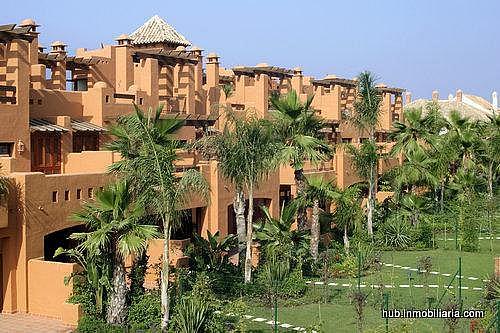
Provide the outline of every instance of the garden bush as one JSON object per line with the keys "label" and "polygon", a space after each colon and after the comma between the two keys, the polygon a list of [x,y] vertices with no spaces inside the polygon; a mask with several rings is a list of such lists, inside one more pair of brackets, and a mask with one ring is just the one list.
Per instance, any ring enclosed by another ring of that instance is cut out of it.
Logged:
{"label": "garden bush", "polygon": [[122,328],[115,326],[107,324],[104,320],[93,316],[86,315],[79,320],[77,330],[78,333],[97,333],[95,332],[104,333],[121,333],[123,332]]}
{"label": "garden bush", "polygon": [[129,308],[128,315],[128,323],[135,329],[145,329],[155,327],[160,327],[161,311],[161,302],[160,295],[156,291],[150,292],[134,298],[132,303]]}

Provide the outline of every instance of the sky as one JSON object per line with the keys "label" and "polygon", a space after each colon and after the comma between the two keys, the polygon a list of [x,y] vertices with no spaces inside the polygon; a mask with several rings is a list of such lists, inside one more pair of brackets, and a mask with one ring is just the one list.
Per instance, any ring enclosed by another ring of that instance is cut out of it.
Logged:
{"label": "sky", "polygon": [[500,90],[500,0],[440,0],[341,0],[311,0],[307,1],[285,0],[223,0],[101,1],[88,0],[82,1],[0,0],[0,24],[18,23],[25,18],[31,17],[40,25],[41,43],[46,46],[57,39],[65,42],[71,52],[80,47],[99,48],[101,44],[114,44],[114,38],[123,33],[131,33],[151,16],[158,14],[195,45],[204,49],[206,53],[215,52],[220,56],[223,67],[242,65],[250,66],[265,62],[271,65],[290,68],[301,66],[305,75],[321,78],[329,74],[351,79],[365,69],[374,72],[381,81],[389,86],[402,87],[412,92],[414,98],[430,98],[432,90],[438,90],[442,99],[461,88],[465,93],[480,95],[491,101],[491,92]]}

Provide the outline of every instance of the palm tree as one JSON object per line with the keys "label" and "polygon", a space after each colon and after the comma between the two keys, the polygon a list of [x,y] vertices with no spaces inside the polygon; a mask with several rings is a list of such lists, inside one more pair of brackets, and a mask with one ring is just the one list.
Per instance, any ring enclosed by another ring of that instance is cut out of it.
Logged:
{"label": "palm tree", "polygon": [[399,201],[399,205],[400,209],[398,211],[398,215],[404,219],[410,221],[413,226],[418,226],[421,216],[425,213],[426,209],[426,201],[425,197],[418,196],[413,193],[409,193],[401,197]]}
{"label": "palm tree", "polygon": [[375,207],[376,186],[376,170],[379,158],[379,152],[380,148],[376,145],[375,141],[366,140],[357,147],[351,144],[347,144],[346,148],[350,156],[358,174],[368,185],[367,217],[367,227],[369,235],[373,235],[373,215]]}
{"label": "palm tree", "polygon": [[234,113],[230,107],[226,107],[228,122],[226,122],[222,133],[213,135],[206,135],[195,143],[194,147],[203,155],[208,158],[215,158],[218,162],[218,169],[222,176],[235,185],[235,195],[233,201],[233,207],[235,214],[239,253],[239,259],[241,260],[245,257],[246,239],[245,203],[244,190],[246,175],[245,165],[246,161],[244,158],[245,150],[243,146],[244,142],[239,140],[237,133],[230,128],[237,121]]}
{"label": "palm tree", "polygon": [[488,195],[491,201],[493,198],[494,188],[493,188],[500,171],[500,115],[496,115],[488,116],[488,122],[480,128],[484,134],[481,143],[482,145],[481,150],[482,154],[479,156],[483,170],[486,176],[488,187]]}
{"label": "palm tree", "polygon": [[97,193],[95,202],[85,205],[83,210],[74,215],[75,221],[86,223],[89,232],[73,233],[70,238],[81,242],[77,247],[96,256],[112,256],[112,264],[113,270],[111,283],[112,287],[110,292],[106,318],[109,324],[123,324],[127,311],[126,299],[127,295],[127,288],[124,258],[143,252],[147,248],[148,240],[157,236],[156,227],[151,225],[143,225],[138,222],[145,212],[140,205],[132,202],[128,182],[120,181]]}
{"label": "palm tree", "polygon": [[149,213],[158,215],[162,224],[164,243],[162,262],[161,281],[162,327],[164,331],[168,326],[170,313],[169,292],[169,243],[171,232],[176,225],[181,207],[187,202],[192,194],[196,193],[204,199],[208,199],[209,189],[208,184],[200,172],[194,169],[187,170],[180,175],[176,174],[174,162],[177,158],[176,149],[181,147],[180,142],[174,139],[173,135],[179,128],[183,126],[183,122],[176,119],[161,119],[161,106],[155,112],[150,108],[146,114],[135,105],[135,113],[120,119],[117,125],[111,129],[111,133],[117,138],[110,146],[111,149],[124,153],[122,160],[112,165],[111,170],[122,174],[130,181],[133,192],[137,194],[138,200],[143,203]]}
{"label": "palm tree", "polygon": [[[304,104],[302,103],[294,90],[283,96],[271,96],[270,103],[273,108],[271,114],[275,121],[275,131],[277,136],[284,146],[282,150],[281,157],[283,163],[288,163],[294,170],[294,177],[298,195],[305,191],[306,187],[306,181],[303,170],[304,161],[308,160],[315,164],[327,158],[331,153],[331,148],[321,137],[320,131],[324,126],[324,121],[310,108],[314,96],[309,96]],[[306,226],[306,218],[305,209],[299,208],[297,219],[299,229],[304,230]]]}
{"label": "palm tree", "polygon": [[259,183],[278,165],[276,157],[280,147],[276,141],[269,122],[265,120],[256,118],[251,115],[248,118],[233,119],[234,134],[240,144],[243,171],[245,175],[244,180],[245,187],[248,195],[248,210],[246,230],[247,231],[246,242],[245,267],[245,283],[249,283],[251,279],[252,260],[251,255],[251,247],[253,236],[253,222],[254,206],[253,204],[254,190]]}
{"label": "palm tree", "polygon": [[456,111],[451,111],[449,119],[449,133],[447,133],[449,148],[454,149],[457,151],[461,160],[460,165],[465,168],[470,168],[477,158],[476,153],[479,149],[480,141],[475,124],[467,117],[463,117]]}
{"label": "palm tree", "polygon": [[[366,152],[368,155],[364,159],[363,163],[354,163],[358,166],[364,166],[362,171],[368,183],[367,222],[367,227],[369,235],[373,235],[373,216],[375,208],[378,157],[375,138],[376,129],[379,121],[380,112],[380,106],[382,99],[380,91],[375,86],[376,80],[374,76],[371,72],[365,71],[358,76],[357,98],[354,104],[354,113],[352,119],[353,124],[362,132],[367,132],[368,136],[365,147],[359,150],[360,153]],[[358,162],[361,162],[360,155],[357,155]]]}
{"label": "palm tree", "polygon": [[335,195],[335,186],[333,181],[326,181],[322,176],[312,176],[307,178],[306,190],[296,199],[300,207],[312,207],[311,233],[310,250],[312,258],[316,261],[318,257],[318,251],[320,232],[320,225],[319,221],[320,217],[320,203],[325,204],[333,199]]}
{"label": "palm tree", "polygon": [[436,163],[433,159],[429,157],[425,151],[420,149],[416,149],[408,153],[405,157],[405,161],[400,165],[390,171],[394,177],[394,186],[398,197],[405,188],[408,191],[413,192],[416,186],[430,186],[431,188],[435,188],[439,182],[433,172],[433,167]]}
{"label": "palm tree", "polygon": [[298,206],[295,202],[283,206],[278,218],[272,217],[267,207],[261,207],[264,214],[263,219],[256,224],[255,238],[262,243],[267,253],[277,253],[282,254],[293,253],[300,257],[304,257],[309,251],[309,236],[307,231],[292,228],[295,218]]}
{"label": "palm tree", "polygon": [[343,228],[344,236],[343,234],[344,248],[346,253],[349,253],[350,243],[348,237],[348,230],[356,226],[362,219],[362,215],[361,204],[359,199],[360,195],[360,189],[354,185],[343,189],[336,189],[335,194],[333,197],[334,207],[333,217],[337,226]]}
{"label": "palm tree", "polygon": [[405,110],[404,122],[397,121],[393,124],[394,130],[390,133],[390,137],[396,142],[391,151],[392,156],[402,153],[405,155],[410,154],[418,150],[424,150],[433,145],[435,135],[439,132],[435,132],[439,119],[432,104],[426,107],[428,113],[424,116],[422,108],[413,108]]}

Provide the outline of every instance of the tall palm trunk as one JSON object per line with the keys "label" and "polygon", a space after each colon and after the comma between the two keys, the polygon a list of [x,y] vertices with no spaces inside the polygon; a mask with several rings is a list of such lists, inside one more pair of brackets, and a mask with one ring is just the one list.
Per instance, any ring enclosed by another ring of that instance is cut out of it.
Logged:
{"label": "tall palm trunk", "polygon": [[369,183],[367,209],[367,224],[368,234],[373,237],[373,216],[375,208],[376,184],[376,173],[375,175],[376,170],[375,166],[371,164],[370,169],[370,176],[368,182]]}
{"label": "tall palm trunk", "polygon": [[313,202],[312,222],[311,224],[311,237],[310,244],[311,250],[310,248],[312,258],[316,261],[318,257],[318,249],[320,232],[319,215],[319,201],[320,200],[316,199]]}
{"label": "tall palm trunk", "polygon": [[250,185],[248,191],[248,197],[249,201],[247,221],[247,228],[246,245],[245,268],[245,275],[244,279],[245,283],[250,283],[251,281],[252,259],[251,250],[253,231],[253,185]]}
{"label": "tall palm trunk", "polygon": [[107,314],[106,319],[109,324],[120,324],[124,323],[126,315],[126,305],[127,287],[125,277],[125,269],[123,259],[119,253],[116,242],[115,243],[114,247],[113,262],[112,291],[111,291],[109,303],[107,309]]}
{"label": "tall palm trunk", "polygon": [[[305,191],[306,187],[306,180],[303,171],[303,169],[298,169],[294,171],[294,177],[296,185],[297,191],[297,197],[301,196]],[[297,224],[298,230],[305,230],[306,228],[307,219],[306,212],[306,208],[304,207],[299,207],[297,211]]]}
{"label": "tall palm trunk", "polygon": [[350,244],[347,233],[347,225],[345,225],[344,228],[344,233],[343,237],[345,253],[349,253]]}
{"label": "tall palm trunk", "polygon": [[236,221],[238,244],[239,262],[241,263],[244,258],[245,254],[246,231],[245,206],[244,194],[242,190],[238,188],[235,195],[233,202],[233,207],[236,217]]}
{"label": "tall palm trunk", "polygon": [[170,217],[166,213],[163,218],[164,239],[163,254],[162,266],[161,275],[161,303],[162,319],[161,326],[162,332],[166,332],[168,327],[169,321],[169,290],[168,292],[169,284],[169,251],[170,229]]}

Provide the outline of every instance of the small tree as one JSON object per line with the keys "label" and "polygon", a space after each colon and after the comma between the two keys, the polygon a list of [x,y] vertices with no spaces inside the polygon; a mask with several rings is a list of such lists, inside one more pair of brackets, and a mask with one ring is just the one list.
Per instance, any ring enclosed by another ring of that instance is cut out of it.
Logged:
{"label": "small tree", "polygon": [[278,301],[283,287],[290,273],[290,263],[288,257],[282,258],[278,258],[275,253],[271,253],[268,257],[263,269],[264,269],[265,274],[264,274],[266,286],[268,287],[268,292],[271,297],[271,300],[274,307],[274,332],[278,332]]}
{"label": "small tree", "polygon": [[354,105],[354,114],[352,118],[352,122],[360,131],[368,133],[368,138],[359,151],[360,154],[355,155],[355,164],[358,170],[362,170],[360,175],[368,182],[367,223],[368,234],[373,236],[373,218],[375,206],[377,175],[378,153],[375,137],[376,130],[379,120],[382,97],[380,92],[375,85],[376,79],[372,73],[365,71],[358,76],[357,98]]}
{"label": "small tree", "polygon": [[192,169],[183,172],[181,176],[175,173],[176,169],[174,163],[177,158],[177,149],[182,147],[181,143],[174,138],[175,132],[183,126],[185,122],[175,119],[161,119],[162,106],[154,110],[150,109],[145,113],[135,105],[135,114],[120,118],[117,125],[111,128],[110,132],[116,139],[108,145],[110,149],[121,153],[123,159],[113,164],[110,170],[119,174],[130,182],[132,191],[148,212],[157,216],[161,223],[163,231],[164,244],[162,260],[161,279],[162,329],[167,330],[170,317],[169,279],[170,265],[170,259],[169,243],[172,230],[176,225],[181,207],[195,192],[203,199],[208,201],[209,187],[207,182],[199,171]]}
{"label": "small tree", "polygon": [[122,324],[125,320],[127,308],[126,302],[128,289],[126,284],[125,261],[126,256],[139,254],[146,249],[148,241],[157,235],[156,227],[151,225],[143,225],[139,222],[144,213],[143,207],[132,202],[129,190],[129,184],[125,181],[120,181],[96,194],[96,202],[85,205],[83,210],[75,214],[75,220],[87,224],[89,232],[73,233],[70,238],[82,242],[77,246],[83,251],[92,253],[98,256],[110,256],[112,261],[112,269],[113,269],[107,314],[107,322],[111,324]]}
{"label": "small tree", "polygon": [[[331,153],[331,147],[322,139],[320,131],[325,125],[323,121],[311,107],[313,96],[309,96],[304,103],[301,102],[296,92],[294,90],[283,96],[271,95],[270,102],[272,107],[271,114],[274,120],[273,127],[276,135],[283,145],[280,156],[281,162],[288,164],[293,168],[296,188],[299,196],[306,190],[306,180],[303,169],[304,165],[304,161],[308,160],[314,164],[316,164],[323,160],[327,159]],[[298,228],[303,231],[306,226],[306,215],[305,208],[299,207],[297,215]]]}
{"label": "small tree", "polygon": [[324,177],[312,176],[307,178],[306,190],[299,195],[296,201],[299,207],[312,207],[311,237],[310,250],[311,255],[314,261],[316,261],[318,257],[318,252],[320,232],[320,203],[325,205],[333,199],[335,195],[335,186],[333,181],[328,181],[323,178]]}

